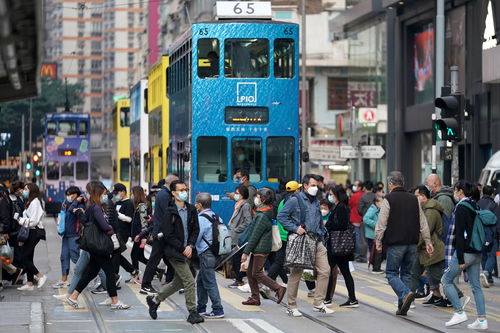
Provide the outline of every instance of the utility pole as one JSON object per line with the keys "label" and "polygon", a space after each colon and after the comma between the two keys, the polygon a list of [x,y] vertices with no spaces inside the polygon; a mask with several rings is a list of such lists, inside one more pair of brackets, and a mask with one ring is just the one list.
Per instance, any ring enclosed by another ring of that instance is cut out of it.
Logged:
{"label": "utility pole", "polygon": [[20,179],[21,179],[25,176],[24,171],[25,147],[25,116],[23,111],[21,118],[21,126],[22,124],[21,133],[21,148],[20,167]]}
{"label": "utility pole", "polygon": [[301,134],[302,138],[302,148],[301,152],[302,168],[302,176],[309,172],[309,162],[306,158],[308,150],[308,141],[307,118],[307,112],[306,108],[307,102],[307,93],[306,88],[307,84],[306,73],[306,1],[302,0],[301,5],[302,14],[301,21],[301,82],[302,90],[301,88],[302,113],[301,124],[302,130]]}
{"label": "utility pole", "polygon": [[[357,143],[355,143],[355,135],[357,130],[356,123],[356,107],[352,105],[350,115],[350,146],[353,147],[357,147]],[[351,170],[350,174],[351,182],[352,184],[355,180],[356,174],[356,171],[354,163],[354,159],[351,159]]]}
{"label": "utility pole", "polygon": [[[452,148],[453,150],[453,156],[451,168],[451,185],[455,184],[459,180],[459,175],[458,144],[454,143]],[[450,79],[451,86],[451,93],[453,94],[458,93],[459,79],[459,70],[458,66],[450,66],[451,80]],[[459,110],[461,113],[460,118],[463,114],[463,110]]]}
{"label": "utility pole", "polygon": [[30,98],[29,117],[29,159],[31,159],[32,155],[32,144],[33,146],[32,137],[32,120],[33,122],[32,115],[32,98]]}
{"label": "utility pole", "polygon": [[68,90],[67,77],[65,77],[65,112],[70,112],[70,109],[68,95]]}
{"label": "utility pole", "polygon": [[[441,95],[441,87],[444,86],[444,53],[445,41],[444,37],[445,33],[445,15],[444,6],[445,0],[436,0],[436,62],[435,91],[436,98]],[[441,113],[439,108],[435,108],[435,112],[432,117],[433,122],[432,147],[432,154],[431,159],[432,169],[432,173],[437,173],[437,134],[434,125],[435,121],[441,117]]]}

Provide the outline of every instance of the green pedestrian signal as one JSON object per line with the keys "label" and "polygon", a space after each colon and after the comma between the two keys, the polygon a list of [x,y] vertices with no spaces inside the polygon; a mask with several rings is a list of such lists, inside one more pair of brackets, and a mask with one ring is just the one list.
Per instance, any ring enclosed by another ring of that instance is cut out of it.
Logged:
{"label": "green pedestrian signal", "polygon": [[435,106],[441,109],[441,119],[437,119],[435,125],[436,130],[441,140],[461,141],[462,123],[462,114],[464,113],[465,103],[465,96],[458,93],[440,97],[435,99]]}
{"label": "green pedestrian signal", "polygon": [[41,172],[38,168],[35,172],[36,177],[37,176],[40,176],[41,174]]}
{"label": "green pedestrian signal", "polygon": [[26,170],[31,170],[31,163],[28,162],[26,165]]}

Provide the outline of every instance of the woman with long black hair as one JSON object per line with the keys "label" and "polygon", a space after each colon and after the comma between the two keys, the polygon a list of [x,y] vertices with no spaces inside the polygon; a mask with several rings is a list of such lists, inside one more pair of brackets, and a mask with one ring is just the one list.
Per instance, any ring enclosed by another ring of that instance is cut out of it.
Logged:
{"label": "woman with long black hair", "polygon": [[[75,308],[81,308],[77,300],[80,294],[92,279],[96,277],[100,269],[104,270],[106,277],[106,285],[108,293],[111,299],[111,310],[118,310],[127,309],[131,307],[120,302],[117,296],[117,291],[115,282],[116,276],[115,276],[111,259],[111,254],[105,255],[90,252],[90,260],[88,265],[71,296],[66,298],[66,303]],[[93,188],[90,194],[89,203],[88,207],[85,213],[87,218],[88,223],[94,223],[101,231],[111,236],[115,233],[108,221],[105,213],[106,209],[106,204],[108,197],[106,193],[106,188],[101,184],[96,184]]]}
{"label": "woman with long black hair", "polygon": [[343,276],[348,292],[349,299],[339,307],[355,308],[359,307],[355,294],[355,289],[354,282],[349,267],[349,261],[354,261],[354,246],[352,249],[340,249],[331,242],[340,240],[332,236],[336,232],[342,231],[341,236],[340,243],[345,244],[345,238],[350,237],[352,238],[353,234],[349,235],[349,230],[353,228],[350,222],[350,212],[348,204],[348,197],[345,190],[342,186],[335,186],[330,190],[329,195],[335,205],[334,209],[325,225],[329,234],[328,247],[328,260],[332,271],[324,303],[330,306],[333,286],[332,276],[337,265]]}
{"label": "woman with long black hair", "polygon": [[45,240],[45,232],[42,220],[45,214],[43,203],[39,187],[33,183],[29,183],[24,187],[23,196],[26,201],[23,216],[19,218],[18,223],[23,227],[29,228],[29,238],[24,242],[19,242],[19,246],[22,247],[22,262],[27,275],[27,283],[17,289],[20,291],[34,291],[34,282],[36,279],[38,288],[42,288],[47,280],[47,276],[40,273],[34,264],[34,257],[35,249],[40,240]]}

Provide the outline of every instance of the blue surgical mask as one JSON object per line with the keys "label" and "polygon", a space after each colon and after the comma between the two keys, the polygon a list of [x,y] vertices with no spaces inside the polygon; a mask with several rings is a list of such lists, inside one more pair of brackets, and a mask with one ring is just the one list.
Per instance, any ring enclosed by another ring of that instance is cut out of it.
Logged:
{"label": "blue surgical mask", "polygon": [[155,201],[151,202],[151,204],[154,211],[155,205]]}
{"label": "blue surgical mask", "polygon": [[240,199],[240,195],[239,194],[235,194],[234,196],[234,200],[237,201],[241,200]]}
{"label": "blue surgical mask", "polygon": [[29,190],[23,190],[23,198],[28,199],[29,195]]}
{"label": "blue surgical mask", "polygon": [[188,199],[188,193],[185,191],[181,191],[183,192],[179,192],[178,196],[178,200],[181,201],[182,201],[186,202]]}
{"label": "blue surgical mask", "polygon": [[254,203],[255,207],[259,207],[261,204],[261,200],[257,197],[254,198]]}
{"label": "blue surgical mask", "polygon": [[66,200],[69,204],[70,203],[73,201],[73,197],[72,199],[71,195],[67,195],[69,196],[66,196]]}
{"label": "blue surgical mask", "polygon": [[238,184],[242,184],[243,182],[244,181],[240,178],[237,178],[237,182]]}
{"label": "blue surgical mask", "polygon": [[245,160],[245,156],[243,155],[239,155],[238,157],[238,161],[244,161]]}
{"label": "blue surgical mask", "polygon": [[103,195],[101,198],[101,203],[103,204],[107,204],[108,202],[108,197],[107,195]]}
{"label": "blue surgical mask", "polygon": [[335,199],[334,199],[333,195],[328,195],[328,201],[333,204],[335,203]]}
{"label": "blue surgical mask", "polygon": [[121,201],[122,199],[120,195],[115,195],[114,198],[115,201]]}

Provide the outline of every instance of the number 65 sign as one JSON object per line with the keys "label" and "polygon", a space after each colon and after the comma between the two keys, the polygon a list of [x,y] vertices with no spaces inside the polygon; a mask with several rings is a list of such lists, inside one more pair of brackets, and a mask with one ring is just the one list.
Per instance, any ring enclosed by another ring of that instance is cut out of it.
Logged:
{"label": "number 65 sign", "polygon": [[221,18],[256,18],[271,19],[272,15],[271,2],[267,2],[229,1],[217,1],[215,8],[216,13],[216,17]]}

